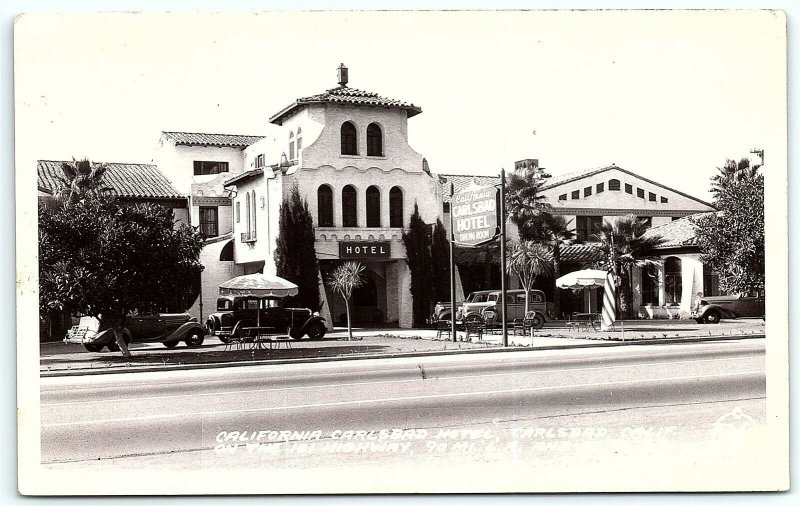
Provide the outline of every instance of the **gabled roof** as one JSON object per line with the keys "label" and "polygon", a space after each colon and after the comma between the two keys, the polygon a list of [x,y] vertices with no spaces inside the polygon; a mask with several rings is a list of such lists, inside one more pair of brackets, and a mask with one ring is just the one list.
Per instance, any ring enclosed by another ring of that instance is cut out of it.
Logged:
{"label": "gabled roof", "polygon": [[701,216],[710,214],[712,213],[700,213],[681,218],[660,226],[649,229],[644,235],[644,237],[654,237],[659,236],[665,241],[654,249],[667,249],[683,247],[693,247],[700,246],[695,234],[695,227],[692,221]]}
{"label": "gabled roof", "polygon": [[631,171],[612,164],[611,166],[586,170],[586,171],[575,172],[549,178],[545,184],[541,189],[543,191],[584,178],[589,177],[611,170],[617,170],[636,178],[640,179],[655,186],[662,188],[677,194],[695,201],[709,207],[713,207],[711,204],[695,197],[679,191],[639,175]]}
{"label": "gabled roof", "polygon": [[[148,164],[124,163],[105,163],[107,169],[102,178],[103,184],[112,189],[118,197],[150,199],[174,199],[187,197],[175,189],[170,182],[159,170],[156,165]],[[44,160],[37,160],[38,186],[52,193],[62,185],[59,178],[63,176],[61,169],[62,164],[71,162]]]}
{"label": "gabled roof", "polygon": [[[690,199],[709,207],[713,207],[711,204],[695,197],[684,193],[639,175],[626,169],[612,165],[606,167],[596,168],[559,175],[553,176],[545,180],[545,184],[541,187],[541,191],[545,191],[556,187],[611,170],[617,170],[661,188]],[[481,185],[490,185],[499,184],[500,180],[499,176],[481,176],[461,175],[439,174],[442,183],[444,202],[449,202],[449,184],[452,180],[456,192],[464,188],[469,184],[473,177],[477,179],[477,183]]]}
{"label": "gabled roof", "polygon": [[248,179],[262,175],[264,172],[264,168],[257,168],[239,174],[232,177],[224,182],[223,186],[227,187]]}
{"label": "gabled roof", "polygon": [[169,132],[165,131],[161,134],[173,141],[176,145],[197,146],[227,147],[243,149],[256,142],[264,138],[264,136],[241,135],[227,134],[201,133],[179,132]]}
{"label": "gabled roof", "polygon": [[326,92],[298,99],[271,117],[269,122],[281,125],[284,119],[295,110],[308,104],[324,104],[329,103],[402,109],[406,110],[409,118],[422,112],[421,108],[405,101],[387,98],[380,96],[376,93],[364,91],[346,86],[340,86],[326,91]]}
{"label": "gabled roof", "polygon": [[476,184],[480,186],[497,185],[501,182],[499,176],[485,176],[441,174],[439,175],[439,179],[442,185],[443,202],[450,202],[450,191],[449,186],[452,181],[455,194],[469,186],[474,179]]}

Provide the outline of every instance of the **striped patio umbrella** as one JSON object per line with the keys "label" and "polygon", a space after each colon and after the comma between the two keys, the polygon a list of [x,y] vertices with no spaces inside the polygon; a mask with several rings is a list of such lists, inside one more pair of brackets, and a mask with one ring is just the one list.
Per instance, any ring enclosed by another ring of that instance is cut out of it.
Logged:
{"label": "striped patio umbrella", "polygon": [[613,273],[609,271],[606,273],[604,285],[604,291],[602,312],[601,331],[608,331],[613,329],[613,325],[616,317],[616,285]]}

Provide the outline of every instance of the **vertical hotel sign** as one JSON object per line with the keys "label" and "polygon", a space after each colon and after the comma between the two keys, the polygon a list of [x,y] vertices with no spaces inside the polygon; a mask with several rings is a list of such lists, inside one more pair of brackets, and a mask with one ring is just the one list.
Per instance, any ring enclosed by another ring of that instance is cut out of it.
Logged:
{"label": "vertical hotel sign", "polygon": [[453,236],[456,243],[471,246],[479,245],[494,239],[496,235],[498,222],[497,214],[497,189],[493,186],[481,186],[473,185],[453,195],[451,201],[453,221]]}

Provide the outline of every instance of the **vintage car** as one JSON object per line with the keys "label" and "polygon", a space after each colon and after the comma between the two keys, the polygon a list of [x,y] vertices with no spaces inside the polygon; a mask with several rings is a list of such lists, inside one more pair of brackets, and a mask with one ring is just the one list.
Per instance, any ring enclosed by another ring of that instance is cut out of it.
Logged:
{"label": "vintage car", "polygon": [[[449,301],[445,301],[441,302],[436,302],[433,313],[431,317],[431,321],[448,320],[450,319],[451,311],[451,305]],[[458,301],[455,303],[456,311],[458,311],[464,302],[485,302],[488,295],[495,290],[484,290],[478,291],[470,292],[465,299],[465,301]]]}
{"label": "vintage car", "polygon": [[764,318],[765,312],[765,300],[763,292],[761,293],[743,294],[728,296],[721,296],[701,297],[696,306],[692,311],[691,318],[695,319],[698,323],[718,323],[723,318],[758,317]]}
{"label": "vintage car", "polygon": [[[484,302],[465,302],[457,312],[456,319],[461,322],[482,321],[488,325],[499,325],[501,321],[499,317],[502,295],[501,291],[497,290],[489,293]],[[533,321],[533,328],[539,329],[543,327],[544,323],[553,320],[553,303],[545,301],[545,294],[540,290],[529,291],[528,312],[534,312]],[[517,319],[523,319],[525,315],[525,291],[521,289],[515,289],[506,291],[506,298],[507,322],[512,322]]]}
{"label": "vintage car", "polygon": [[[151,313],[149,314],[131,314],[126,317],[122,330],[123,338],[126,343],[136,343],[159,342],[168,348],[173,348],[181,342],[185,342],[188,347],[196,347],[202,345],[206,333],[204,327],[193,317],[187,313]],[[63,342],[82,344],[89,352],[100,352],[105,346],[111,351],[119,351],[113,331],[109,329],[100,330],[98,319],[90,317],[82,317],[78,325],[72,327],[68,332]]]}
{"label": "vintage car", "polygon": [[323,339],[327,329],[324,318],[307,308],[286,308],[267,305],[270,301],[264,297],[244,296],[223,296],[217,300],[217,312],[210,314],[206,320],[206,329],[209,334],[217,337],[224,343],[228,343],[231,336],[235,336],[245,328],[256,328],[269,329],[274,333],[287,334],[294,339],[300,339],[306,335],[311,339]]}

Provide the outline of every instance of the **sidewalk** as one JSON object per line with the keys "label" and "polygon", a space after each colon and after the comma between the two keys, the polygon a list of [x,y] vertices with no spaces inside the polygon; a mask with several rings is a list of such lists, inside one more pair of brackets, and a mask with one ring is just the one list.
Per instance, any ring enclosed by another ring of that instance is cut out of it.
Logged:
{"label": "sidewalk", "polygon": [[182,344],[171,350],[158,343],[131,345],[132,359],[127,361],[119,352],[90,353],[80,345],[59,343],[41,343],[40,371],[42,376],[184,369],[199,367],[223,367],[239,365],[337,360],[451,353],[500,352],[508,350],[573,348],[618,345],[636,342],[680,341],[752,337],[764,334],[764,322],[760,320],[724,321],[717,325],[700,325],[690,320],[618,321],[618,332],[577,331],[564,327],[563,323],[548,324],[532,336],[514,336],[509,328],[509,349],[501,347],[502,337],[499,333],[485,334],[480,342],[473,335],[472,342],[466,341],[464,331],[458,331],[456,343],[447,334],[437,339],[437,331],[430,329],[379,329],[369,328],[353,329],[353,341],[348,341],[346,329],[337,328],[320,341],[290,341],[291,349],[229,349],[216,338],[208,337],[200,348],[188,348]]}

